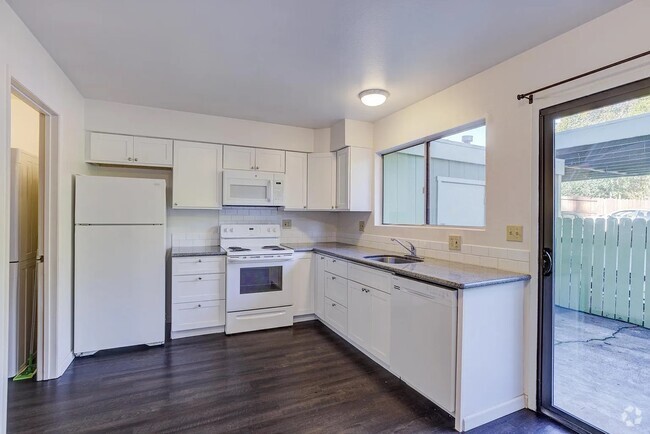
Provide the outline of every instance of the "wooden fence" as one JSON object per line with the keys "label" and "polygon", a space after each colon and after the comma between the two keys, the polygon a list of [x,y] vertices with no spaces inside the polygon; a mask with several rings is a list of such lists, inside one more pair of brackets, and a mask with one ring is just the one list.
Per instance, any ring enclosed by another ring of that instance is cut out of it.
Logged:
{"label": "wooden fence", "polygon": [[650,294],[650,282],[645,278],[650,270],[650,254],[648,254],[648,239],[650,223],[643,219],[603,219],[557,218],[555,252],[555,304],[567,308],[644,326],[650,329],[650,307],[644,304],[647,302],[646,294]]}

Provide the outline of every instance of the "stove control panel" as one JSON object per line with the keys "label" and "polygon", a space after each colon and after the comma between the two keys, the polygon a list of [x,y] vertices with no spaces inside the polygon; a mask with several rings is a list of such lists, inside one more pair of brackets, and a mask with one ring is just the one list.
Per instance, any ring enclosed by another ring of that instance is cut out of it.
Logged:
{"label": "stove control panel", "polygon": [[233,224],[231,225],[221,225],[220,232],[222,238],[235,238],[239,239],[246,238],[268,238],[279,237],[281,232],[280,225],[278,224],[254,224],[250,225],[242,224]]}

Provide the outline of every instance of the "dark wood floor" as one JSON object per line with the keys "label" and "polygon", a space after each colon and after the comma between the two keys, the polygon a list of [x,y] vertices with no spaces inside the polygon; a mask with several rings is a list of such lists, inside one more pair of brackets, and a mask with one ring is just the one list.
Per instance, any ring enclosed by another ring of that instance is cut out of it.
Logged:
{"label": "dark wood floor", "polygon": [[[178,340],[163,347],[109,352],[75,361],[61,379],[38,383],[9,383],[9,432],[200,432],[405,432],[453,432],[453,419],[317,322],[307,322],[290,328],[232,336],[216,335]],[[481,433],[553,433],[568,432],[549,420],[529,411],[521,411],[476,430]]]}

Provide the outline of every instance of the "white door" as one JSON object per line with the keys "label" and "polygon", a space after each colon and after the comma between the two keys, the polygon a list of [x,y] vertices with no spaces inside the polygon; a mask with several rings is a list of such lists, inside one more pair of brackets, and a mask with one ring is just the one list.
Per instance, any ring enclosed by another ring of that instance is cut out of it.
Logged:
{"label": "white door", "polygon": [[256,148],[255,151],[256,170],[271,172],[276,172],[285,173],[285,151]]}
{"label": "white door", "polygon": [[133,162],[139,165],[143,165],[161,167],[172,167],[173,159],[173,144],[172,140],[155,138],[141,137],[133,137]]}
{"label": "white door", "polygon": [[315,297],[314,303],[315,313],[319,318],[324,319],[324,290],[325,268],[325,264],[326,260],[325,256],[320,255],[316,255],[313,259],[317,262],[314,265],[314,286],[315,290],[314,299]]}
{"label": "white door", "polygon": [[353,281],[348,281],[348,336],[352,341],[366,350],[370,350],[371,328],[371,290]]}
{"label": "white door", "polygon": [[314,314],[314,289],[311,283],[311,273],[312,257],[311,253],[295,253],[293,258],[289,263],[289,282],[293,296],[294,315]]}
{"label": "white door", "polygon": [[222,161],[223,145],[179,141],[174,141],[173,183],[173,208],[200,209],[222,209]]}
{"label": "white door", "polygon": [[300,152],[287,152],[286,153],[286,159],[285,192],[285,210],[303,210],[307,208],[307,178],[308,170],[307,166],[308,160],[308,154]]}
{"label": "white door", "polygon": [[333,210],[335,205],[336,177],[336,160],[335,153],[312,153],[308,155],[308,209],[313,210]]}
{"label": "white door", "polygon": [[74,353],[83,353],[132,345],[163,342],[165,334],[165,227],[161,225],[115,225],[111,226],[75,226],[75,237]]}
{"label": "white door", "polygon": [[256,170],[255,149],[247,147],[224,145],[223,148],[223,169],[246,170]]}
{"label": "white door", "polygon": [[390,365],[390,344],[391,322],[391,295],[376,289],[370,289],[371,307],[371,317],[370,321],[371,326],[370,339],[370,352],[383,362]]}
{"label": "white door", "polygon": [[[350,208],[349,201],[349,192],[350,186],[349,184],[350,178],[349,174],[350,170],[350,148],[346,148],[341,150],[337,151],[336,156],[336,209],[341,210],[347,210]],[[369,184],[372,180],[368,180]]]}
{"label": "white door", "polygon": [[166,184],[164,179],[126,178],[78,175],[76,179],[75,192],[75,224],[164,224],[166,217]]}
{"label": "white door", "polygon": [[91,133],[90,140],[88,158],[89,161],[110,163],[129,164],[133,163],[133,137],[124,135],[97,133]]}

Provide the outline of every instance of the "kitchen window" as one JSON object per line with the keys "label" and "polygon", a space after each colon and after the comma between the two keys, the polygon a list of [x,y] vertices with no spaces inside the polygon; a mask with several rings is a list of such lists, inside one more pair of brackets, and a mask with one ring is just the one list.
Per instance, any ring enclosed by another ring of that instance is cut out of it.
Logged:
{"label": "kitchen window", "polygon": [[485,121],[463,126],[442,135],[431,136],[414,145],[383,155],[383,224],[485,227],[485,187],[486,129]]}

